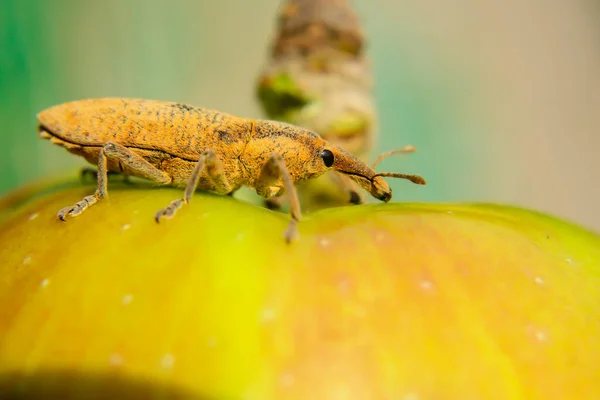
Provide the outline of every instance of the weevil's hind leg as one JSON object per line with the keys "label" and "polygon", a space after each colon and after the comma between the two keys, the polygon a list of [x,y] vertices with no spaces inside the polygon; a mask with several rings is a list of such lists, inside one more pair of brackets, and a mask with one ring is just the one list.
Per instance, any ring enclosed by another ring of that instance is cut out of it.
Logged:
{"label": "weevil's hind leg", "polygon": [[290,206],[291,220],[284,234],[285,240],[289,243],[298,236],[297,228],[297,224],[301,217],[300,204],[296,189],[282,157],[278,154],[272,154],[261,170],[261,173],[255,187],[258,194],[264,197],[270,197],[270,187],[275,183],[281,179],[283,180],[284,190],[288,198]]}
{"label": "weevil's hind leg", "polygon": [[127,167],[141,177],[162,184],[167,184],[172,181],[168,174],[156,168],[142,157],[123,146],[112,142],[107,142],[102,148],[99,155],[97,165],[97,188],[94,195],[89,195],[74,205],[65,207],[58,212],[58,216],[61,220],[65,221],[67,217],[74,217],[79,215],[99,200],[107,197],[108,165],[108,160],[115,160]]}
{"label": "weevil's hind leg", "polygon": [[224,195],[232,195],[234,191],[231,186],[226,177],[223,165],[213,150],[207,150],[199,159],[195,166],[189,181],[186,187],[183,198],[172,201],[168,206],[158,211],[155,215],[155,219],[157,223],[163,218],[172,218],[180,207],[190,202],[193,195],[197,188],[201,174],[205,167],[209,177],[215,186],[215,192]]}

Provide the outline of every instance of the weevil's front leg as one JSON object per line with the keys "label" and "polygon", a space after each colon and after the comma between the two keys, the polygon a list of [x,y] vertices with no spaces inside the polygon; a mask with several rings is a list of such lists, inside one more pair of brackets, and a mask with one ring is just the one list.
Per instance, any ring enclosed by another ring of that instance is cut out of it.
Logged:
{"label": "weevil's front leg", "polygon": [[213,150],[208,150],[202,154],[196,164],[186,187],[183,198],[172,201],[168,206],[158,211],[155,215],[155,219],[157,223],[163,218],[172,218],[180,207],[190,202],[193,195],[197,188],[201,174],[205,167],[209,177],[215,186],[215,192],[223,195],[232,193],[232,188],[226,177],[223,165]]}
{"label": "weevil's front leg", "polygon": [[264,165],[256,185],[256,191],[259,195],[267,197],[269,196],[270,187],[280,179],[283,179],[284,189],[287,194],[290,206],[291,220],[284,234],[286,242],[290,243],[298,235],[297,228],[297,223],[301,217],[300,204],[295,186],[293,182],[282,157],[278,154],[272,154]]}
{"label": "weevil's front leg", "polygon": [[65,207],[58,212],[58,216],[61,220],[65,221],[67,217],[74,217],[79,215],[89,207],[107,196],[108,166],[108,160],[115,160],[127,167],[141,177],[148,179],[161,184],[167,184],[171,182],[171,178],[164,172],[156,168],[142,157],[123,146],[113,142],[108,142],[102,148],[99,155],[97,165],[97,188],[94,195],[87,196],[82,200],[78,202],[74,205]]}

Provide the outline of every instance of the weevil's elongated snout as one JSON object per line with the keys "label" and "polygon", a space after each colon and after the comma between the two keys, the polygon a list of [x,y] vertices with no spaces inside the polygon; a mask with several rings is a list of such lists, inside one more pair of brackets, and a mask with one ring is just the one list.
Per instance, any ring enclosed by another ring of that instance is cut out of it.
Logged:
{"label": "weevil's elongated snout", "polygon": [[334,155],[334,159],[333,168],[339,172],[346,175],[360,185],[363,189],[367,191],[374,197],[382,201],[387,202],[391,200],[392,196],[392,191],[389,185],[383,178],[387,177],[407,179],[416,184],[426,185],[425,180],[421,177],[417,175],[411,175],[398,173],[386,172],[378,173],[372,168],[348,152],[340,148],[332,148],[331,150]]}

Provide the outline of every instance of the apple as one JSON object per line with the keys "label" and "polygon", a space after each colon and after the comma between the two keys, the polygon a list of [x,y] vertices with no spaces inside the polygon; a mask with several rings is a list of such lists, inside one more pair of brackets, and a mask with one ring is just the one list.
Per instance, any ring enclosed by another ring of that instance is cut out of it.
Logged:
{"label": "apple", "polygon": [[30,398],[86,399],[90,398],[317,399],[600,399],[600,236],[567,222],[529,210],[486,204],[374,204],[327,209],[306,215],[299,225],[299,239],[288,245],[282,236],[290,217],[234,198],[199,193],[171,219],[155,223],[153,213],[183,194],[181,190],[110,182],[109,197],[67,222],[57,220],[57,211],[91,193],[94,187],[75,182],[22,189],[0,200],[0,394]]}

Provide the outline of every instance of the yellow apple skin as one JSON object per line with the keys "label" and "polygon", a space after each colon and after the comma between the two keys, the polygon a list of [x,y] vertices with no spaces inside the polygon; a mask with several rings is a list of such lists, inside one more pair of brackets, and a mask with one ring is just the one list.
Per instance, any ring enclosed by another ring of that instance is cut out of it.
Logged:
{"label": "yellow apple skin", "polygon": [[490,205],[382,204],[334,208],[307,215],[299,225],[300,239],[287,246],[283,237],[289,216],[226,197],[200,193],[171,220],[155,223],[153,213],[183,194],[181,190],[110,182],[110,196],[76,218],[60,223],[55,213],[93,191],[92,186],[75,183],[21,190],[0,201],[0,390],[0,394],[31,396],[26,398],[87,398],[316,399],[600,399],[600,237],[564,221],[526,210]]}

